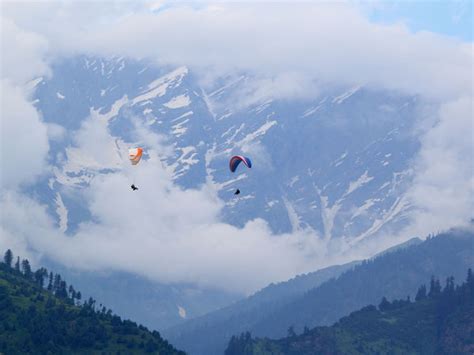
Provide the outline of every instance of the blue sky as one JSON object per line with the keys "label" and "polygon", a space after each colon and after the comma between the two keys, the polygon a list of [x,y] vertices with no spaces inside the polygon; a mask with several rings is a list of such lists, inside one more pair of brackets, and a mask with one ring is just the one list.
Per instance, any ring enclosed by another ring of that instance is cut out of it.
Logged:
{"label": "blue sky", "polygon": [[473,2],[470,0],[419,0],[411,1],[405,0],[401,1],[383,0],[372,2],[361,2],[362,7],[367,13],[371,21],[379,23],[393,24],[399,22],[406,24],[411,31],[416,32],[425,30],[458,38],[464,41],[472,42],[473,36]]}

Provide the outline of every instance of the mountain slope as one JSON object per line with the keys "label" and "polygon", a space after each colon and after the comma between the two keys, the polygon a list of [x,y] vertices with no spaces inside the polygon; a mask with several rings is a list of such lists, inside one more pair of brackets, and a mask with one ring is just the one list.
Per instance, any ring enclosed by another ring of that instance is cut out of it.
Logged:
{"label": "mountain slope", "polygon": [[151,332],[146,328],[131,321],[122,319],[105,308],[96,308],[94,300],[90,299],[79,306],[75,304],[74,297],[70,299],[67,293],[62,294],[59,289],[54,294],[44,289],[40,284],[38,275],[42,275],[41,270],[35,273],[30,271],[22,273],[8,266],[4,263],[0,263],[0,353],[13,354],[19,353],[26,354],[46,353],[50,354],[79,353],[97,354],[110,353],[127,353],[184,354],[174,348],[155,331]]}
{"label": "mountain slope", "polygon": [[355,266],[359,262],[354,262],[346,264],[328,267],[305,275],[300,275],[288,281],[270,285],[247,298],[222,309],[210,313],[198,318],[190,320],[183,324],[175,327],[163,330],[163,334],[170,338],[175,338],[180,341],[184,339],[183,345],[193,353],[218,353],[222,352],[231,336],[244,331],[266,317],[275,312],[284,305],[293,301],[309,290]]}
{"label": "mountain slope", "polygon": [[242,322],[243,315],[237,314],[222,320],[217,317],[213,319],[212,314],[196,319],[165,332],[171,340],[182,348],[194,354],[221,354],[225,348],[216,344],[223,339],[229,339],[228,329],[239,329],[238,334],[244,328],[257,336],[280,337],[286,335],[288,327],[293,326],[298,333],[306,326],[328,325],[345,315],[365,305],[378,302],[384,296],[391,298],[404,298],[409,295],[413,296],[419,284],[434,275],[442,279],[452,275],[459,279],[463,278],[466,269],[474,266],[474,257],[472,253],[474,238],[472,231],[451,231],[426,240],[422,243],[413,245],[384,254],[372,260],[366,261],[341,275],[336,279],[329,280],[311,289],[287,303],[281,304],[262,314],[255,310],[250,321]]}
{"label": "mountain slope", "polygon": [[[45,202],[52,206],[51,211],[66,232],[73,233],[80,222],[90,220],[88,206],[79,197],[80,188],[86,186],[97,175],[112,173],[120,168],[128,146],[136,143],[132,131],[138,125],[163,136],[171,149],[162,153],[163,163],[173,174],[175,183],[185,188],[197,187],[211,181],[225,203],[223,218],[232,224],[242,225],[250,219],[260,217],[268,221],[274,231],[287,232],[300,227],[310,227],[325,237],[368,238],[389,227],[394,228],[403,224],[408,207],[403,195],[410,178],[409,160],[416,154],[419,145],[412,132],[419,111],[425,104],[415,98],[392,92],[377,91],[362,87],[346,88],[326,87],[319,93],[303,99],[280,99],[265,97],[248,101],[243,93],[249,93],[254,84],[251,75],[243,75],[237,78],[220,78],[213,87],[204,88],[188,68],[157,67],[145,61],[135,61],[124,58],[92,58],[80,56],[53,63],[53,76],[33,81],[35,105],[45,121],[67,129],[65,136],[52,142],[50,162],[55,168],[54,175],[41,190]],[[105,153],[100,156],[82,146],[76,136],[87,125],[106,130],[106,136],[100,138],[111,141]],[[227,160],[232,153],[250,153],[255,163],[250,176],[244,172],[234,175],[227,173]],[[227,199],[237,181],[246,197],[238,200]],[[67,217],[58,212],[57,204],[64,205]]]}
{"label": "mountain slope", "polygon": [[409,295],[413,296],[419,284],[433,276],[442,279],[453,276],[458,280],[463,278],[466,269],[474,267],[474,257],[472,250],[474,239],[474,233],[470,231],[451,231],[426,240],[424,243],[400,250],[363,263],[352,270],[342,275],[336,280],[331,280],[317,288],[311,290],[293,303],[285,306],[270,317],[262,321],[250,330],[255,334],[276,337],[285,335],[288,326],[292,325],[300,331],[305,326],[325,325],[330,324],[339,318],[367,304],[377,303],[384,296],[390,299],[404,298]]}
{"label": "mountain slope", "polygon": [[377,309],[375,306],[367,306],[343,318],[331,327],[318,327],[311,330],[307,329],[300,335],[292,334],[288,337],[279,340],[261,339],[252,339],[249,333],[232,338],[226,351],[225,355],[260,354],[296,354],[301,355],[320,354],[471,354],[474,350],[474,278],[469,268],[467,281],[456,288],[452,279],[448,279],[445,289],[441,291],[438,281],[432,281],[428,296],[423,285],[419,290],[416,301],[404,300],[389,302],[384,298]]}
{"label": "mountain slope", "polygon": [[[155,148],[146,140],[138,141],[134,133],[138,129],[163,138],[165,148],[158,153],[163,167],[172,175],[173,183],[183,189],[196,188],[209,184],[217,193],[223,205],[219,218],[223,221],[240,227],[254,218],[264,218],[273,232],[289,232],[306,228],[313,230],[321,240],[338,245],[340,238],[357,243],[398,230],[405,225],[410,208],[404,194],[411,180],[410,162],[419,149],[419,141],[412,131],[417,118],[426,105],[417,98],[397,93],[361,87],[323,87],[319,93],[309,93],[300,99],[286,99],[254,95],[255,79],[247,73],[234,77],[219,78],[211,87],[204,87],[188,67],[158,67],[152,63],[119,57],[108,58],[76,56],[52,63],[52,76],[40,78],[31,82],[33,103],[52,132],[49,159],[53,172],[27,191],[46,206],[61,232],[73,236],[81,226],[97,221],[84,190],[96,179],[122,171],[127,163],[127,149],[139,143],[147,150]],[[178,305],[187,310],[187,318],[195,317],[229,303],[241,296],[205,289],[196,290],[202,296],[192,300],[188,297],[189,285],[143,282],[146,287],[155,287],[169,299],[160,304],[146,301],[150,293],[138,296],[145,301],[133,309],[120,309],[155,327],[184,322],[178,311]],[[228,157],[235,153],[249,154],[255,163],[250,172],[240,171],[236,174],[230,174],[227,167]],[[119,287],[102,298],[116,302],[113,306],[118,307],[126,301]],[[239,199],[230,198],[236,185],[243,191]],[[153,319],[146,318],[150,308],[154,308]],[[90,281],[92,290],[102,280]],[[91,142],[101,142],[99,147],[91,147]]]}
{"label": "mountain slope", "polygon": [[183,284],[169,285],[158,283],[141,276],[126,272],[112,271],[93,272],[72,270],[52,262],[46,262],[47,267],[56,270],[81,290],[86,297],[92,296],[99,302],[107,305],[123,316],[133,319],[152,329],[162,330],[228,305],[242,298],[242,295],[219,290],[205,289],[200,288],[195,285]]}

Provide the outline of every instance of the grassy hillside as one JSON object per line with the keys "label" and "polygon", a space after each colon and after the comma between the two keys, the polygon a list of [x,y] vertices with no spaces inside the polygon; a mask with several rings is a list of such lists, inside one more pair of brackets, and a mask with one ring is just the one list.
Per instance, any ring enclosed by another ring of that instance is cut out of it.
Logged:
{"label": "grassy hillside", "polygon": [[448,278],[443,291],[438,280],[432,279],[428,293],[425,286],[420,287],[414,303],[408,299],[389,302],[384,298],[378,307],[368,306],[343,318],[331,327],[317,327],[311,330],[307,329],[300,335],[296,335],[292,327],[288,329],[288,337],[279,340],[261,339],[253,339],[249,332],[232,338],[226,351],[226,355],[286,354],[291,355],[330,354],[474,354],[474,278],[470,268],[467,279],[461,286],[454,287],[454,278]]}
{"label": "grassy hillside", "polygon": [[70,286],[68,290],[66,283],[56,274],[53,283],[51,278],[47,288],[43,287],[44,277],[48,275],[45,269],[40,269],[33,273],[29,268],[29,264],[24,260],[20,271],[19,260],[15,268],[10,265],[11,261],[0,263],[0,353],[9,354],[124,354],[142,353],[163,354],[185,354],[174,348],[155,331],[151,332],[146,328],[129,320],[123,320],[104,307],[98,307],[93,299],[81,302],[79,293]]}

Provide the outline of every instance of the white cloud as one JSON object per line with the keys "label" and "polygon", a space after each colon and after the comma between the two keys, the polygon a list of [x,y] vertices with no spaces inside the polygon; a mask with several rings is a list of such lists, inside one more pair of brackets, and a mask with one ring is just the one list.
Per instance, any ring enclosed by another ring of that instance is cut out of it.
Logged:
{"label": "white cloud", "polygon": [[49,147],[47,135],[47,128],[41,121],[37,112],[31,104],[26,100],[24,92],[20,87],[14,86],[9,82],[5,80],[1,80],[0,137],[1,135],[0,152],[1,188],[15,188],[22,184],[33,182],[36,177],[45,171],[46,167],[46,158]]}
{"label": "white cloud", "polygon": [[[89,6],[66,2],[23,8],[16,6],[7,7],[5,13],[25,26],[45,35],[54,46],[54,53],[76,53],[80,51],[89,53],[126,55],[132,57],[150,57],[161,63],[192,66],[206,76],[211,71],[218,75],[243,70],[258,76],[275,95],[292,95],[306,93],[302,88],[314,87],[314,81],[344,84],[360,83],[437,97],[456,96],[470,89],[471,78],[465,75],[472,67],[472,44],[427,32],[412,33],[403,24],[385,25],[370,23],[356,6],[348,3],[331,3],[311,2],[294,4],[286,3],[269,4],[222,3],[211,6],[203,4],[199,7],[182,4],[168,7],[156,12],[149,12],[149,7],[142,3],[115,2]],[[34,14],[37,20],[31,22],[25,13]],[[46,22],[50,25],[42,26]]]}
{"label": "white cloud", "polygon": [[416,173],[414,182],[408,193],[411,203],[419,209],[411,216],[413,223],[409,230],[421,235],[447,229],[453,226],[459,226],[467,224],[473,216],[474,204],[474,129],[473,96],[466,96],[453,101],[443,104],[439,112],[439,117],[433,128],[429,130],[421,139],[422,144],[418,159],[415,164]]}
{"label": "white cloud", "polygon": [[[353,6],[346,4],[312,3],[290,4],[237,4],[223,3],[216,5],[159,7],[149,14],[149,4],[116,2],[85,5],[74,2],[2,4],[2,167],[2,189],[15,189],[19,184],[30,182],[44,171],[49,139],[60,139],[65,134],[61,127],[45,126],[21,87],[29,80],[49,73],[47,62],[60,56],[81,53],[104,55],[112,54],[151,58],[162,64],[188,65],[201,74],[203,82],[210,77],[247,72],[253,79],[241,95],[254,99],[303,97],[317,93],[319,86],[331,84],[343,85],[362,84],[427,96],[443,103],[436,125],[422,137],[422,149],[415,165],[417,174],[410,195],[412,203],[420,208],[410,231],[432,232],[433,227],[442,229],[465,221],[472,210],[472,44],[425,32],[411,33],[402,24],[386,26],[371,23]],[[222,202],[215,196],[211,187],[185,191],[174,185],[168,172],[161,166],[159,156],[169,151],[162,139],[136,123],[136,134],[139,140],[148,146],[150,155],[135,173],[140,190],[136,193],[129,191],[130,169],[99,177],[85,191],[94,222],[83,224],[73,237],[65,237],[47,215],[45,208],[33,200],[12,191],[4,191],[0,197],[1,215],[0,248],[9,245],[36,256],[45,253],[78,268],[109,268],[133,271],[164,282],[188,282],[246,291],[337,261],[366,256],[390,243],[375,241],[370,249],[359,250],[349,249],[342,240],[323,243],[313,231],[299,231],[291,235],[273,235],[263,220],[249,221],[242,230],[219,221]],[[86,157],[93,157],[98,166],[112,160],[117,168],[122,167],[114,152],[116,145],[103,122],[87,120],[76,137],[76,143]],[[242,150],[266,152],[262,145],[247,145]]]}
{"label": "white cloud", "polygon": [[10,82],[21,85],[37,76],[44,75],[49,73],[49,68],[44,58],[48,49],[48,42],[44,37],[36,33],[24,30],[19,27],[10,19],[2,16],[0,21],[1,31],[1,40],[2,60],[0,61],[1,75],[1,79],[8,79]]}
{"label": "white cloud", "polygon": [[3,12],[0,24],[2,58],[0,62],[1,72],[1,79],[0,135],[1,139],[0,150],[1,185],[3,189],[8,188],[15,188],[23,184],[33,182],[36,177],[45,171],[47,165],[45,161],[49,147],[46,127],[41,121],[40,116],[28,98],[29,90],[29,81],[41,75],[48,75],[49,68],[44,58],[48,47],[47,41],[40,35],[20,28],[10,19],[4,17]]}
{"label": "white cloud", "polygon": [[129,191],[129,178],[125,171],[98,177],[82,193],[88,196],[90,210],[94,221],[81,225],[79,231],[72,236],[65,237],[47,215],[45,208],[33,200],[14,193],[4,194],[1,203],[4,209],[2,213],[2,225],[9,235],[13,235],[21,245],[29,248],[29,255],[45,254],[70,266],[80,269],[113,269],[132,271],[162,282],[187,282],[209,287],[218,287],[234,291],[251,292],[273,281],[286,279],[298,273],[307,272],[335,261],[350,259],[349,255],[327,255],[328,246],[311,231],[300,231],[293,234],[273,235],[264,220],[249,221],[242,229],[219,222],[219,214],[223,204],[209,187],[204,186],[199,190],[182,190],[171,182],[171,177],[159,163],[156,153],[151,151],[149,160],[141,162],[135,178],[141,190],[134,192]]}

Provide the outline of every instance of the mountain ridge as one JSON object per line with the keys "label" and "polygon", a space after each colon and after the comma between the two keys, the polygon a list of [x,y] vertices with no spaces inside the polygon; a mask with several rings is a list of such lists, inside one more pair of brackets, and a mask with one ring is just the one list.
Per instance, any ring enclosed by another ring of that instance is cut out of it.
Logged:
{"label": "mountain ridge", "polygon": [[[469,230],[455,230],[426,239],[423,243],[409,242],[402,248],[396,248],[375,258],[364,261],[340,274],[337,278],[329,279],[317,286],[307,290],[289,302],[276,307],[261,317],[258,313],[245,322],[245,314],[236,314],[221,321],[219,315],[220,311],[215,311],[203,317],[198,318],[164,331],[168,338],[186,350],[194,354],[221,354],[231,336],[249,330],[254,336],[278,338],[285,335],[288,327],[292,326],[296,332],[301,332],[304,327],[312,327],[320,325],[328,325],[353,311],[370,303],[378,303],[383,296],[390,298],[404,298],[409,295],[413,297],[419,284],[433,275],[441,279],[453,275],[460,280],[467,268],[474,268],[474,258],[471,252],[474,241],[474,233]],[[226,330],[235,328],[240,329],[231,334]]]}

